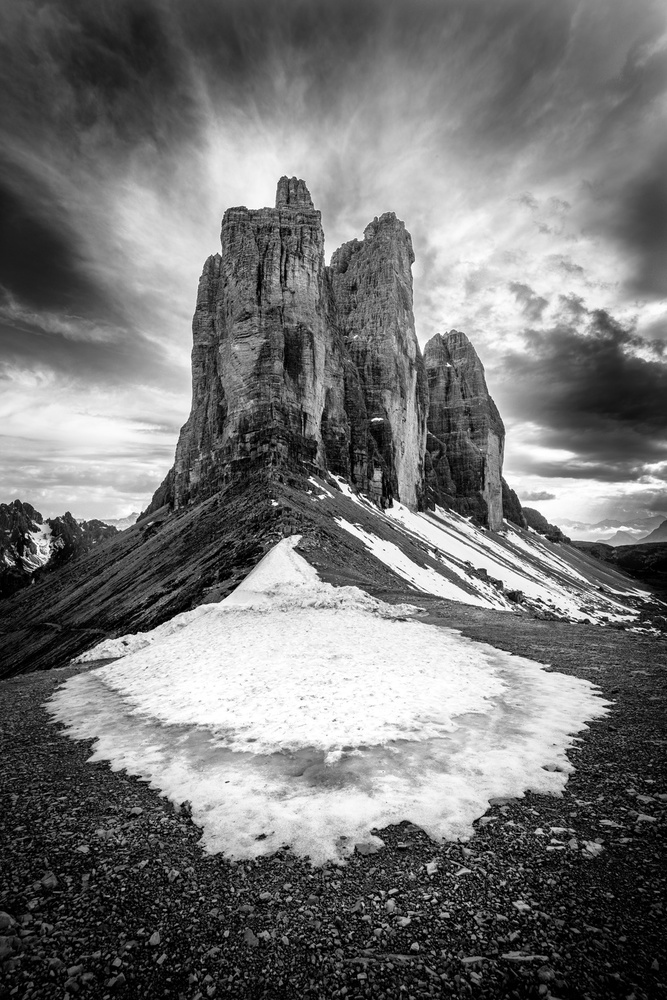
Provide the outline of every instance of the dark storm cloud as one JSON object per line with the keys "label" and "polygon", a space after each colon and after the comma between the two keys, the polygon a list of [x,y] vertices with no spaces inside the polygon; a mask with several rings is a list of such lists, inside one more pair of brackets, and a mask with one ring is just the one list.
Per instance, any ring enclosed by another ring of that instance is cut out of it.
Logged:
{"label": "dark storm cloud", "polygon": [[544,311],[548,304],[548,300],[545,298],[536,294],[532,288],[525,284],[518,282],[511,282],[508,287],[515,297],[520,305],[525,316],[531,322],[538,322],[541,318]]}
{"label": "dark storm cloud", "polygon": [[523,459],[523,468],[544,476],[567,476],[605,480],[639,480],[647,471],[647,466],[667,460],[667,366],[664,345],[657,341],[648,342],[601,310],[587,314],[587,322],[578,327],[563,324],[544,331],[528,330],[524,335],[526,350],[506,353],[503,360],[504,376],[512,381],[513,392],[505,404],[516,416],[540,426],[539,445],[573,452],[576,458],[565,461]]}
{"label": "dark storm cloud", "polygon": [[120,337],[116,329],[114,339],[106,341],[76,340],[57,331],[46,331],[31,323],[21,319],[9,322],[0,315],[0,377],[5,367],[23,371],[35,371],[54,374],[65,383],[83,383],[89,388],[94,386],[135,385],[157,382],[167,389],[181,388],[182,376],[146,341],[126,333]]}
{"label": "dark storm cloud", "polygon": [[106,155],[123,156],[133,144],[151,142],[163,147],[182,128],[193,105],[188,100],[189,89],[174,36],[168,31],[162,5],[145,0],[117,0],[112,4],[97,0],[52,0],[47,4],[24,0],[20,5],[4,5],[2,16],[3,36],[1,82],[7,101],[5,118],[13,133],[25,139],[36,125],[58,137],[58,142],[94,155],[105,147]]}
{"label": "dark storm cloud", "polygon": [[619,209],[607,223],[612,233],[621,240],[632,256],[634,263],[632,282],[635,291],[657,297],[667,296],[667,144],[648,171],[627,184]]}
{"label": "dark storm cloud", "polygon": [[51,202],[45,201],[40,206],[34,198],[19,194],[3,183],[0,175],[0,284],[6,292],[36,308],[75,310],[80,314],[84,312],[110,312],[110,306],[101,291],[85,272],[85,260],[77,249],[77,241],[59,207]]}

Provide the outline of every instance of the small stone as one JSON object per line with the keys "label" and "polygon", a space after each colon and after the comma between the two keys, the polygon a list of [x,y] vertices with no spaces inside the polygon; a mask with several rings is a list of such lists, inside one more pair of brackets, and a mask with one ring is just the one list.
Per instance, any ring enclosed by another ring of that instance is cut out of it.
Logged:
{"label": "small stone", "polygon": [[4,933],[5,931],[10,929],[14,927],[16,923],[14,919],[10,915],[4,911],[0,911],[0,933]]}
{"label": "small stone", "polygon": [[555,979],[555,971],[546,965],[540,968],[537,973],[537,976],[541,983],[549,983]]}
{"label": "small stone", "polygon": [[41,884],[44,888],[49,889],[55,888],[58,884],[57,878],[53,872],[47,872],[41,880]]}
{"label": "small stone", "polygon": [[420,948],[419,944],[417,942],[413,942],[410,946],[410,950],[413,952],[419,952]]}
{"label": "small stone", "polygon": [[431,861],[426,864],[426,871],[428,875],[433,875],[438,869],[438,863],[435,861]]}
{"label": "small stone", "polygon": [[159,931],[155,931],[151,936],[148,943],[152,946],[156,946],[160,944],[161,937]]}
{"label": "small stone", "polygon": [[395,899],[391,898],[385,902],[385,910],[390,914],[394,913],[396,909],[396,903]]}
{"label": "small stone", "polygon": [[244,931],[244,939],[245,943],[252,947],[257,947],[259,944],[259,940],[250,927],[246,927]]}
{"label": "small stone", "polygon": [[129,814],[133,816],[138,816],[143,814],[143,808],[136,806],[129,809]]}

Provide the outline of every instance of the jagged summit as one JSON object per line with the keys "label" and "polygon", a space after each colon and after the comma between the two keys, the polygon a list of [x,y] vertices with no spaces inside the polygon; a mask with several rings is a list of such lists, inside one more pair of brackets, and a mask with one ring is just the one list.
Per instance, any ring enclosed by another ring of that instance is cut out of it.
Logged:
{"label": "jagged summit", "polygon": [[284,176],[278,181],[275,204],[276,209],[284,207],[298,208],[299,207],[314,209],[314,205],[309,191],[304,180],[293,177],[289,178]]}
{"label": "jagged summit", "polygon": [[485,384],[483,367],[466,336],[456,331],[435,337],[426,348],[426,367],[417,341],[413,311],[413,243],[404,223],[391,211],[374,218],[364,230],[363,240],[352,239],[333,253],[329,267],[325,266],[322,222],[303,179],[283,177],[278,181],[275,208],[230,208],[223,214],[220,253],[208,258],[201,276],[193,325],[193,392],[191,413],[179,436],[174,467],[154,497],[149,512],[167,504],[178,509],[216,494],[226,482],[254,466],[339,473],[383,508],[398,500],[414,509],[430,501],[449,506],[495,529],[503,520],[501,480],[504,428]]}

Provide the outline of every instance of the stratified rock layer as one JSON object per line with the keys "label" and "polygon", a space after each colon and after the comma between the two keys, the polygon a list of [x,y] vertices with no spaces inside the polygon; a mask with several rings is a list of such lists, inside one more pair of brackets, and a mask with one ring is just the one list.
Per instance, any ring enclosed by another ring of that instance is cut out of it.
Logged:
{"label": "stratified rock layer", "polygon": [[239,462],[259,461],[268,465],[307,462],[325,469],[329,464],[346,475],[349,432],[344,404],[343,347],[341,338],[330,322],[330,294],[323,255],[324,239],[319,215],[302,180],[281,178],[274,209],[231,208],[223,216],[220,253],[207,259],[200,281],[193,327],[193,398],[191,414],[179,437],[173,479],[173,499],[177,507],[216,493]]}
{"label": "stratified rock layer", "polygon": [[221,252],[207,259],[200,281],[193,327],[193,398],[190,416],[180,435],[173,469],[157,492],[149,510],[168,504],[178,507],[214,495],[235,472],[250,465],[307,467],[339,473],[386,505],[395,497],[414,507],[421,501],[428,398],[422,360],[414,330],[411,265],[414,258],[409,234],[392,213],[375,220],[367,228],[363,242],[354,241],[335,253],[330,270],[324,265],[324,238],[319,214],[302,179],[281,177],[274,207],[251,211],[244,207],[228,209],[222,221]]}
{"label": "stratified rock layer", "polygon": [[[356,240],[346,243],[333,254],[330,268],[331,282],[348,353],[359,375],[365,404],[368,430],[366,435],[371,493],[398,498],[409,506],[417,506],[421,499],[428,396],[423,363],[414,328],[411,264],[415,261],[411,238],[404,225],[392,212],[374,220],[365,229],[363,242]],[[353,419],[355,440],[363,438]]]}
{"label": "stratified rock layer", "polygon": [[424,353],[430,401],[427,444],[428,485],[431,499],[466,516],[473,516],[478,522],[496,530],[503,526],[502,466],[505,431],[498,410],[488,392],[482,364],[468,338],[457,330],[445,334],[437,334],[427,343]]}

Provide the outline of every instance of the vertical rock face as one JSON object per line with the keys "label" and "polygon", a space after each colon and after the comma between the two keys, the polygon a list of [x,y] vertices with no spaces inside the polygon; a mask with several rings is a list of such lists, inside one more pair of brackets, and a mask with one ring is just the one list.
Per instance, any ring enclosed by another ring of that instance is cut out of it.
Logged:
{"label": "vertical rock face", "polygon": [[428,484],[434,500],[467,516],[473,515],[477,520],[495,530],[503,526],[502,467],[505,431],[499,413],[488,392],[483,367],[471,343],[463,333],[452,331],[444,335],[438,334],[427,343],[424,354],[430,400],[427,445]]}
{"label": "vertical rock face", "polygon": [[360,457],[365,447],[369,490],[378,500],[387,501],[394,497],[413,507],[420,502],[423,485],[423,465],[428,405],[428,395],[423,363],[414,328],[411,264],[415,261],[411,239],[404,225],[392,212],[375,219],[366,229],[363,242],[355,240],[345,244],[333,254],[330,267],[331,282],[346,347],[359,379],[367,414],[353,414],[351,431]]}
{"label": "vertical rock face", "polygon": [[420,500],[423,484],[423,462],[428,401],[423,363],[414,331],[411,266],[414,259],[410,236],[392,213],[370,223],[363,242],[353,241],[335,253],[330,270],[324,264],[324,238],[319,214],[302,179],[282,177],[278,184],[275,209],[231,208],[223,215],[220,253],[208,258],[201,276],[194,319],[192,362],[193,394],[191,414],[180,435],[173,468],[155,495],[149,511],[167,502],[178,507],[214,494],[243,463],[270,465],[309,464],[344,475],[383,504],[397,498],[414,507]]}
{"label": "vertical rock face", "polygon": [[193,400],[190,418],[180,433],[173,476],[173,500],[177,506],[212,495],[239,462],[260,461],[269,465],[305,461],[349,473],[349,427],[346,415],[342,341],[330,322],[331,295],[323,257],[324,239],[320,219],[303,180],[282,178],[278,185],[275,209],[231,208],[223,215],[220,253],[207,260],[201,277],[193,326]]}
{"label": "vertical rock face", "polygon": [[429,498],[498,529],[503,518],[502,467],[504,427],[488,393],[482,365],[466,336],[455,331],[432,339],[421,357],[414,327],[411,266],[414,256],[410,234],[392,212],[372,220],[362,239],[346,243],[334,253],[329,268],[324,265],[324,239],[320,216],[302,179],[284,177],[279,181],[274,209],[230,208],[222,220],[221,252],[208,259],[201,275],[193,324],[192,409],[178,441],[175,464],[153,498],[148,512],[166,504],[178,507],[213,496],[236,472],[247,472],[252,464],[329,470],[345,476],[384,507],[396,499],[412,507],[422,506],[426,480]]}

